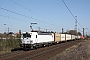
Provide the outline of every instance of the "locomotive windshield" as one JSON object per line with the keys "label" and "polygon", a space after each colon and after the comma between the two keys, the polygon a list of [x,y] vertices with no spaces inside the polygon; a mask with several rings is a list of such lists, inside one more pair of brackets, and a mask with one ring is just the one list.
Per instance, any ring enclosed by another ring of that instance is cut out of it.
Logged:
{"label": "locomotive windshield", "polygon": [[23,38],[29,37],[30,39],[31,37],[31,35],[27,33],[25,34],[23,34]]}

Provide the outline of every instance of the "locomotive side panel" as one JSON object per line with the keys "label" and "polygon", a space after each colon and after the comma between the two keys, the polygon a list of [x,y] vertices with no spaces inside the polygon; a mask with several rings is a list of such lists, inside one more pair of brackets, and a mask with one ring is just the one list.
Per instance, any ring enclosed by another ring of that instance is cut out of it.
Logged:
{"label": "locomotive side panel", "polygon": [[37,38],[37,43],[41,43],[48,42],[54,42],[54,35],[52,34],[50,35],[38,35]]}

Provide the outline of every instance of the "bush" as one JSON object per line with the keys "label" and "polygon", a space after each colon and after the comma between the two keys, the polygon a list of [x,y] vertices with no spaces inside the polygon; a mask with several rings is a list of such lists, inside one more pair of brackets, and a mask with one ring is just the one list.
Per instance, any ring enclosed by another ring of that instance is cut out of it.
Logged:
{"label": "bush", "polygon": [[0,54],[3,50],[4,52],[11,51],[11,49],[16,48],[18,48],[20,43],[20,35],[18,39],[15,39],[17,38],[10,36],[12,35],[6,35],[3,40],[3,37],[1,37],[0,42]]}

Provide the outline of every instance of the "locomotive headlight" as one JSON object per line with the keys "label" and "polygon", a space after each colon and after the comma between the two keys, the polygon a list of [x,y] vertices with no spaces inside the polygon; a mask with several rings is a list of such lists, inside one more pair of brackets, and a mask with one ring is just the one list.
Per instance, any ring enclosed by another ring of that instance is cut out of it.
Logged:
{"label": "locomotive headlight", "polygon": [[27,41],[27,44],[30,44],[30,41]]}
{"label": "locomotive headlight", "polygon": [[28,40],[27,42],[29,42]]}
{"label": "locomotive headlight", "polygon": [[33,41],[30,41],[30,43],[33,43]]}

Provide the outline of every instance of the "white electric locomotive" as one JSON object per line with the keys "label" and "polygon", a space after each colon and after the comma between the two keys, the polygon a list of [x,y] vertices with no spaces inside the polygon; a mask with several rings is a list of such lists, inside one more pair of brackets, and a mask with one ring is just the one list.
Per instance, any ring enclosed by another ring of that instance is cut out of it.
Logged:
{"label": "white electric locomotive", "polygon": [[48,33],[44,32],[40,33],[42,32],[23,32],[21,36],[21,42],[20,46],[26,49],[27,49],[31,48],[29,49],[40,47],[47,45],[48,45],[54,42],[54,34],[52,33]]}

